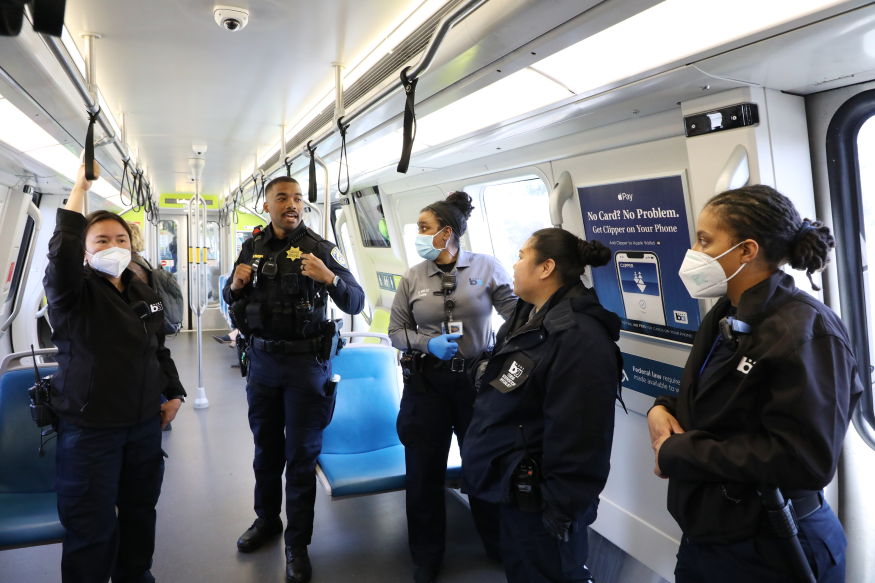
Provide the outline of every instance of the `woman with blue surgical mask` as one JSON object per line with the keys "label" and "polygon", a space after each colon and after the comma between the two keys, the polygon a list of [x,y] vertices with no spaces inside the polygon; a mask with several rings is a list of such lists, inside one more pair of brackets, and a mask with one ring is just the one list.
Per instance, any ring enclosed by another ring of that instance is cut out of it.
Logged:
{"label": "woman with blue surgical mask", "polygon": [[[65,528],[61,561],[62,581],[155,581],[150,572],[155,541],[156,509],[164,472],[161,431],[175,416],[186,394],[165,343],[162,298],[127,269],[131,259],[131,230],[119,215],[103,210],[82,216],[83,201],[91,185],[82,166],[65,208],[57,211],[55,230],[49,243],[48,264],[43,282],[47,298],[58,369],[51,381],[51,406],[57,416],[56,483],[60,521]],[[97,178],[100,170],[95,162],[94,173]]]}
{"label": "woman with blue surgical mask", "polygon": [[[417,223],[416,251],[424,261],[413,266],[401,277],[392,306],[389,331],[393,346],[404,353],[402,367],[405,371],[404,391],[397,423],[398,436],[405,447],[408,532],[410,550],[415,567],[414,582],[429,583],[434,580],[444,556],[446,522],[445,487],[448,454],[454,432],[460,446],[472,417],[476,394],[469,372],[493,344],[492,317],[495,309],[505,320],[513,314],[518,299],[513,293],[511,279],[503,265],[491,255],[472,253],[461,249],[460,238],[467,231],[467,221],[473,209],[470,196],[463,192],[455,192],[422,210]],[[498,505],[471,499],[471,510],[488,555],[500,561]]]}
{"label": "woman with blue surgical mask", "polygon": [[[808,567],[817,583],[844,583],[846,539],[841,525],[824,497],[823,488],[833,479],[852,412],[863,391],[845,324],[831,309],[795,285],[794,278],[781,268],[786,265],[806,272],[814,290],[819,290],[810,276],[826,268],[835,240],[824,223],[802,218],[789,199],[768,186],[755,185],[721,193],[710,200],[699,215],[695,246],[687,253],[680,270],[681,278],[692,297],[718,300],[702,321],[684,370],[678,395],[659,397],[647,417],[656,461],[655,474],[668,480],[668,509],[683,531],[675,574],[676,583],[775,583],[796,580],[795,569]],[[792,505],[802,555],[795,562],[787,539],[774,528],[761,500],[776,488]]]}

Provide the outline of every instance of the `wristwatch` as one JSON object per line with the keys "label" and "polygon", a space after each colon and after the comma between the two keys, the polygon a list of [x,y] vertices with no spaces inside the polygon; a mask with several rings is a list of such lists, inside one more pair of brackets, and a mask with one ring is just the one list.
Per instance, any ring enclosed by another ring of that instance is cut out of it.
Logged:
{"label": "wristwatch", "polygon": [[186,400],[184,396],[180,395],[178,395],[167,400],[180,399],[182,403],[185,403]]}
{"label": "wristwatch", "polygon": [[329,283],[329,287],[334,288],[336,288],[341,279],[339,275],[335,275],[334,279],[332,281],[330,285]]}

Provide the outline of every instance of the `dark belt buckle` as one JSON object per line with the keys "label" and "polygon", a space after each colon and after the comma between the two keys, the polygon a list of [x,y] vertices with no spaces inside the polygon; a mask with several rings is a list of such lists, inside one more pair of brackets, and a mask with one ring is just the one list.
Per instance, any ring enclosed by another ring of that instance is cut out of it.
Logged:
{"label": "dark belt buckle", "polygon": [[465,360],[462,358],[453,358],[451,361],[451,372],[465,372]]}

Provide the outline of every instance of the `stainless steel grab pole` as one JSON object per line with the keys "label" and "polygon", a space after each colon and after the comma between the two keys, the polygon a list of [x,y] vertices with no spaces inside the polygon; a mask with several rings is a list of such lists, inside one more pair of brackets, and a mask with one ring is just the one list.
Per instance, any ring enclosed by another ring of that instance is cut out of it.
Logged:
{"label": "stainless steel grab pole", "polygon": [[62,45],[60,40],[47,34],[40,35],[80,95],[87,110],[92,114],[97,113],[97,120],[109,141],[115,146],[123,161],[128,161],[130,157],[125,145],[118,139],[105,113],[100,109],[99,105],[92,96],[86,83],[82,78],[78,69]]}
{"label": "stainless steel grab pole", "polygon": [[[200,193],[201,174],[205,164],[204,159],[190,159],[189,164],[195,179],[195,194],[189,202],[189,243],[190,249],[192,240],[191,234],[194,233],[194,258],[189,289],[190,305],[194,312],[196,320],[198,374],[198,387],[194,407],[198,409],[209,407],[209,401],[206,396],[203,379],[202,331],[202,319],[207,305],[206,296],[206,264],[204,260],[207,237],[207,205]],[[192,301],[192,286],[195,293]]]}

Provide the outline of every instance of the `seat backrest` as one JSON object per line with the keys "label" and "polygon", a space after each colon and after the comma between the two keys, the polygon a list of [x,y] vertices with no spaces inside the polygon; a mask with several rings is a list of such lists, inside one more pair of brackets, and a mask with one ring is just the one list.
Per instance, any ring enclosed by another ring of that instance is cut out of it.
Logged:
{"label": "seat backrest", "polygon": [[334,373],[342,376],[338,386],[335,410],[331,423],[324,431],[322,452],[329,454],[343,454],[360,453],[382,449],[400,444],[396,429],[396,422],[400,404],[396,367],[396,352],[388,345],[350,344],[332,361]]}
{"label": "seat backrest", "polygon": [[[34,385],[34,374],[33,369],[24,368],[5,372],[0,379],[0,493],[34,493],[54,491],[55,467],[55,448],[56,440],[54,434],[44,448],[44,456],[39,456],[40,432],[31,418],[28,389]],[[40,369],[40,376],[52,374],[57,368],[41,364]]]}
{"label": "seat backrest", "polygon": [[[371,332],[383,334],[388,334],[388,329],[390,321],[390,312],[384,308],[374,308],[372,321],[368,331]],[[365,338],[363,343],[372,344],[379,344],[380,340],[376,338]]]}

